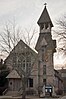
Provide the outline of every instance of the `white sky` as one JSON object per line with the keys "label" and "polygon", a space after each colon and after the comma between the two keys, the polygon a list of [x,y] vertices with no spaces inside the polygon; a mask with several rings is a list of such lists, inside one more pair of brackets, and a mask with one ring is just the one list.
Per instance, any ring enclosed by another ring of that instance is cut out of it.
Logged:
{"label": "white sky", "polygon": [[10,20],[11,18],[12,20],[14,16],[18,24],[24,27],[25,27],[32,24],[35,25],[36,25],[38,18],[39,18],[44,6],[44,3],[47,2],[47,8],[53,22],[54,24],[55,19],[62,14],[64,14],[66,11],[65,12],[66,6],[66,0],[0,0],[0,24],[4,24],[2,23],[6,21],[9,19]]}
{"label": "white sky", "polygon": [[[62,17],[60,16],[66,13],[66,0],[0,0],[0,30],[3,24],[4,25],[6,21],[11,20],[13,20],[14,16],[15,18],[15,19],[18,24],[19,25],[23,28],[27,28],[28,26],[28,28],[33,25],[33,26],[38,28],[37,22],[42,12],[44,7],[44,3],[47,3],[47,8],[52,21],[55,27],[55,20],[60,17]],[[62,58],[57,57],[56,59],[55,57],[55,64],[56,64],[60,63],[60,62]],[[62,61],[61,64],[63,64],[64,61]],[[1,30],[0,32],[1,34]]]}

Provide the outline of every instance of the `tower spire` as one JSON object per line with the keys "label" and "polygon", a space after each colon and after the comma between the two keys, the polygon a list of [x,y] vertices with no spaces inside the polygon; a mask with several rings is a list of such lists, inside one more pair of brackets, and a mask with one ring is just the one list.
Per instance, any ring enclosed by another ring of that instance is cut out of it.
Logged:
{"label": "tower spire", "polygon": [[47,3],[43,4],[45,5],[44,9],[38,21],[39,22],[37,22],[40,27],[40,33],[41,31],[44,32],[51,32],[51,28],[53,27],[53,24],[50,17],[46,7]]}

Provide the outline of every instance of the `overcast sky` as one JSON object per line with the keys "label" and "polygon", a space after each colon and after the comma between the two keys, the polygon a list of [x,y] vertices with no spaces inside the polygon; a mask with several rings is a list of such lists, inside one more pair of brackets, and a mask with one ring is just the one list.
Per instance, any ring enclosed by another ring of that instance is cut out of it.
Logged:
{"label": "overcast sky", "polygon": [[12,17],[15,17],[17,23],[22,26],[25,27],[28,25],[32,25],[30,24],[36,25],[38,18],[39,18],[42,11],[44,7],[44,3],[46,2],[47,4],[47,8],[51,18],[54,24],[55,19],[66,12],[65,9],[66,11],[66,0],[0,0],[0,24],[2,24],[6,21],[14,18]]}
{"label": "overcast sky", "polygon": [[[1,29],[2,25],[4,25],[6,21],[11,20],[13,20],[14,17],[16,21],[18,25],[19,25],[23,28],[26,28],[31,26],[32,24],[34,27],[38,27],[37,22],[42,12],[44,7],[44,3],[47,3],[47,8],[52,21],[55,26],[55,20],[60,17],[64,14],[66,13],[66,0],[0,0],[0,27]],[[56,61],[57,59],[55,60],[57,63],[59,63],[59,61]],[[64,61],[61,62],[61,63],[62,64]],[[61,61],[61,56],[60,59]]]}

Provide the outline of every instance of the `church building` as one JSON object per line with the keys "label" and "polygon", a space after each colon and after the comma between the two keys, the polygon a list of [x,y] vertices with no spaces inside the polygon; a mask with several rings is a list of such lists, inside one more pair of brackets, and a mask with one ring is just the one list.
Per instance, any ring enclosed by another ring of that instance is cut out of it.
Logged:
{"label": "church building", "polygon": [[38,23],[40,30],[39,36],[36,44],[35,49],[30,48],[30,47],[21,40],[18,43],[15,47],[11,52],[7,58],[6,57],[5,63],[10,70],[10,72],[8,76],[5,78],[7,78],[9,82],[8,87],[9,91],[19,91],[19,90],[21,87],[22,86],[21,77],[24,77],[24,71],[26,76],[26,74],[30,74],[31,75],[27,76],[27,84],[26,91],[29,91],[30,89],[30,93],[32,90],[32,93],[37,94],[41,94],[42,91],[44,94],[45,95],[48,91],[48,93],[52,93],[52,95],[56,95],[54,94],[60,89],[61,91],[63,87],[63,83],[62,80],[59,75],[59,74],[55,69],[54,71],[54,67],[53,56],[55,51],[56,53],[56,40],[54,40],[53,41],[51,32],[53,25],[53,24],[47,10],[46,5],[45,6],[41,15],[37,23]]}

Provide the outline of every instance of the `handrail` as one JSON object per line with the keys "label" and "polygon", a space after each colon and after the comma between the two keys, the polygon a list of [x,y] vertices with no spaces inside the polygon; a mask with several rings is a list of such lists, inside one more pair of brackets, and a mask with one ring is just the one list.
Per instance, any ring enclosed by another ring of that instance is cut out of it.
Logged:
{"label": "handrail", "polygon": [[5,89],[3,92],[3,95],[5,95],[8,90],[9,89]]}

